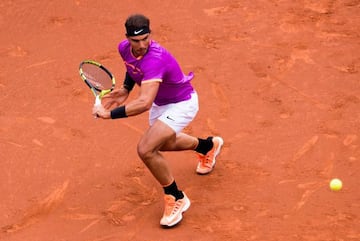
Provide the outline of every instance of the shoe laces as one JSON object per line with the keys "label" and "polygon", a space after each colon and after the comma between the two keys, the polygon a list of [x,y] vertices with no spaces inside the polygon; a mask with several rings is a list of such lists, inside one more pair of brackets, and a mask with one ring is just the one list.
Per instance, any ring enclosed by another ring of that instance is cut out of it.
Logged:
{"label": "shoe laces", "polygon": [[204,155],[202,154],[198,154],[199,160],[202,166],[205,166],[210,167],[212,163],[212,158],[211,158],[214,151],[214,147],[213,149],[211,149],[208,153]]}
{"label": "shoe laces", "polygon": [[199,154],[198,153],[198,158],[200,163],[201,163],[202,166],[205,166],[210,163],[210,160],[207,155]]}
{"label": "shoe laces", "polygon": [[177,212],[180,208],[182,204],[182,200],[178,199],[180,200],[175,201],[175,198],[171,197],[171,195],[166,195],[165,198],[165,213],[168,217],[169,216]]}

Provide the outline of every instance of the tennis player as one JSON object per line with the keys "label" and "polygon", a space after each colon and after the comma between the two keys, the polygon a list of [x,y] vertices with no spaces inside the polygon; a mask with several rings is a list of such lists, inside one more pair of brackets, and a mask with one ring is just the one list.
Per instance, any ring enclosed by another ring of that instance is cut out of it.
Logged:
{"label": "tennis player", "polygon": [[[175,58],[164,48],[151,39],[150,21],[145,15],[135,14],[128,17],[125,23],[126,33],[126,39],[119,43],[118,50],[125,64],[126,72],[123,85],[104,97],[104,106],[94,107],[93,114],[104,119],[112,119],[125,118],[143,113],[149,110],[149,127],[139,141],[137,148],[138,155],[163,188],[165,195],[165,204],[164,213],[160,221],[163,226],[171,227],[182,221],[182,215],[190,206],[190,201],[186,194],[178,188],[167,162],[161,152],[166,151],[173,151],[194,150],[198,155],[199,162],[195,171],[199,174],[209,174],[215,166],[217,156],[220,152],[224,140],[217,136],[204,139],[191,136],[181,131],[193,120],[198,111],[198,96],[191,83],[194,73],[184,74]],[[136,83],[141,89],[138,97],[124,104]]]}

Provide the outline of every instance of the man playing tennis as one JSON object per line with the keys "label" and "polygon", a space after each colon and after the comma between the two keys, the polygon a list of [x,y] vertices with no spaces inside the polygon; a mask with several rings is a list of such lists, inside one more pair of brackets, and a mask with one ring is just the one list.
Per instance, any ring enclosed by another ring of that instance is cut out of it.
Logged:
{"label": "man playing tennis", "polygon": [[[190,82],[193,78],[193,73],[185,75],[174,57],[164,48],[150,38],[150,20],[139,13],[128,17],[125,23],[126,33],[126,39],[119,43],[118,50],[125,64],[126,70],[125,79],[122,86],[104,97],[106,99],[104,106],[94,106],[93,113],[102,119],[115,119],[138,115],[149,110],[149,127],[140,140],[137,147],[138,155],[163,188],[165,195],[165,203],[164,214],[160,221],[161,225],[169,227],[174,226],[182,220],[182,214],[190,207],[190,200],[183,191],[179,190],[167,163],[160,151],[173,151],[194,150],[198,153],[199,161],[196,170],[197,174],[208,174],[213,170],[217,157],[224,142],[221,137],[210,137],[203,139],[191,136],[181,131],[194,119],[198,111],[198,96]],[[135,99],[130,101],[125,105],[123,104],[136,83],[140,88],[140,95]]]}

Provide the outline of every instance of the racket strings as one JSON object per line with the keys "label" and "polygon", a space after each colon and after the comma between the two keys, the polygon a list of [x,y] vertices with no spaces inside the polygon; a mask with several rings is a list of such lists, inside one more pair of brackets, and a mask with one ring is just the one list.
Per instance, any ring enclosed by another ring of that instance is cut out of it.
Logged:
{"label": "racket strings", "polygon": [[84,64],[82,67],[82,72],[84,76],[89,83],[91,85],[96,89],[101,91],[102,90],[108,90],[113,88],[113,84],[112,77],[103,69],[102,68],[92,64]]}

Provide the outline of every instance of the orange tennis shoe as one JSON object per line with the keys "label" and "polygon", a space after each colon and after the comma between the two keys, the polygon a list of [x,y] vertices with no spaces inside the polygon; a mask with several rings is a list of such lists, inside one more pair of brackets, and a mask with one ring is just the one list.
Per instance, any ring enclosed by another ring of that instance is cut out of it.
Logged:
{"label": "orange tennis shoe", "polygon": [[206,174],[210,173],[213,169],[216,163],[216,158],[219,154],[221,149],[224,142],[222,138],[220,137],[213,137],[212,140],[213,144],[213,148],[205,155],[201,154],[198,154],[199,162],[197,166],[196,171],[199,174]]}
{"label": "orange tennis shoe", "polygon": [[164,213],[162,219],[161,217],[160,224],[163,226],[171,227],[179,223],[182,219],[182,213],[186,211],[190,206],[191,202],[190,201],[184,192],[183,191],[184,197],[181,199],[175,200],[175,197],[171,195],[165,195],[164,199],[165,203]]}

